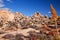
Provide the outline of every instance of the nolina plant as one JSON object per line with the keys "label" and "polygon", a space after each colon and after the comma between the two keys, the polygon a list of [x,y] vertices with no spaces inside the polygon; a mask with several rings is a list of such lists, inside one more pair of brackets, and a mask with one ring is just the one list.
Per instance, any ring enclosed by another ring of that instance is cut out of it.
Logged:
{"label": "nolina plant", "polygon": [[56,34],[54,34],[54,36],[55,40],[56,40],[60,39],[58,33],[57,25],[57,21],[58,17],[55,10],[52,5],[50,5],[52,17],[53,20],[54,18],[56,29]]}

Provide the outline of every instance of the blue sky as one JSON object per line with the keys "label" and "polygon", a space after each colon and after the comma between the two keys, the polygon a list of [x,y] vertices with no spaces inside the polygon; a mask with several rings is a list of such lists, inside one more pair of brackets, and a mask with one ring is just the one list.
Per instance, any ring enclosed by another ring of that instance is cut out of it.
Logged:
{"label": "blue sky", "polygon": [[30,16],[34,14],[34,13],[38,11],[39,12],[43,15],[47,15],[50,16],[51,15],[50,10],[50,2],[52,4],[56,11],[59,16],[60,16],[60,0],[0,0],[0,8],[5,8],[11,10],[12,12],[16,12],[16,11],[20,12],[25,15]]}

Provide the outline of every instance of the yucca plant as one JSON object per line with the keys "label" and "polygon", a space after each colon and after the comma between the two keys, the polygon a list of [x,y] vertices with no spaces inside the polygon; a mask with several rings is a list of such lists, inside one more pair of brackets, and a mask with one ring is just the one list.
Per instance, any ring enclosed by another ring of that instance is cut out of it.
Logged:
{"label": "yucca plant", "polygon": [[57,32],[57,21],[58,17],[55,10],[52,5],[50,5],[52,17],[52,19],[56,20],[55,21],[56,30]]}
{"label": "yucca plant", "polygon": [[52,17],[52,19],[56,20],[55,21],[56,30],[56,34],[54,36],[54,40],[59,40],[60,39],[59,36],[57,26],[57,21],[58,17],[55,10],[52,5],[50,5]]}

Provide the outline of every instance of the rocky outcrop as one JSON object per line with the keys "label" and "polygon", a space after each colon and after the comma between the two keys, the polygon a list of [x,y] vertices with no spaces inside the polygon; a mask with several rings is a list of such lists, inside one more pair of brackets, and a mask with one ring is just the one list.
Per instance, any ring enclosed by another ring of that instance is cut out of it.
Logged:
{"label": "rocky outcrop", "polygon": [[[39,12],[35,12],[34,15],[31,16],[31,17],[23,15],[23,14],[18,12],[14,13],[10,12],[12,11],[6,10],[0,10],[0,40],[42,40],[42,38],[46,40],[53,40],[54,39],[53,36],[55,32],[56,34],[55,30],[56,32],[55,25],[55,21],[50,19],[52,18],[50,16],[50,18],[46,16],[41,15]],[[55,12],[53,7],[51,5],[51,10],[53,18],[55,15],[57,18],[56,12]],[[57,22],[58,29],[57,27],[58,31],[60,31],[60,26],[59,28],[60,24],[60,17],[58,17]],[[55,14],[54,15],[54,13],[55,13]],[[60,34],[60,33],[59,32],[59,34]]]}

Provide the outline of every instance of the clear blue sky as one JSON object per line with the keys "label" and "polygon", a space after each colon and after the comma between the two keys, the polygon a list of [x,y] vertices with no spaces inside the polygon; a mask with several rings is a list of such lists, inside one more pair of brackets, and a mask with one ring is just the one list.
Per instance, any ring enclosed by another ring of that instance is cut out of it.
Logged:
{"label": "clear blue sky", "polygon": [[39,12],[43,15],[47,15],[50,16],[52,14],[49,13],[50,9],[50,2],[56,10],[57,14],[60,15],[60,0],[6,0],[8,1],[4,0],[3,0],[4,2],[4,6],[5,4],[4,8],[9,8],[11,11],[16,12],[16,11],[20,12],[25,15],[30,16],[34,14],[34,12],[38,11]]}

